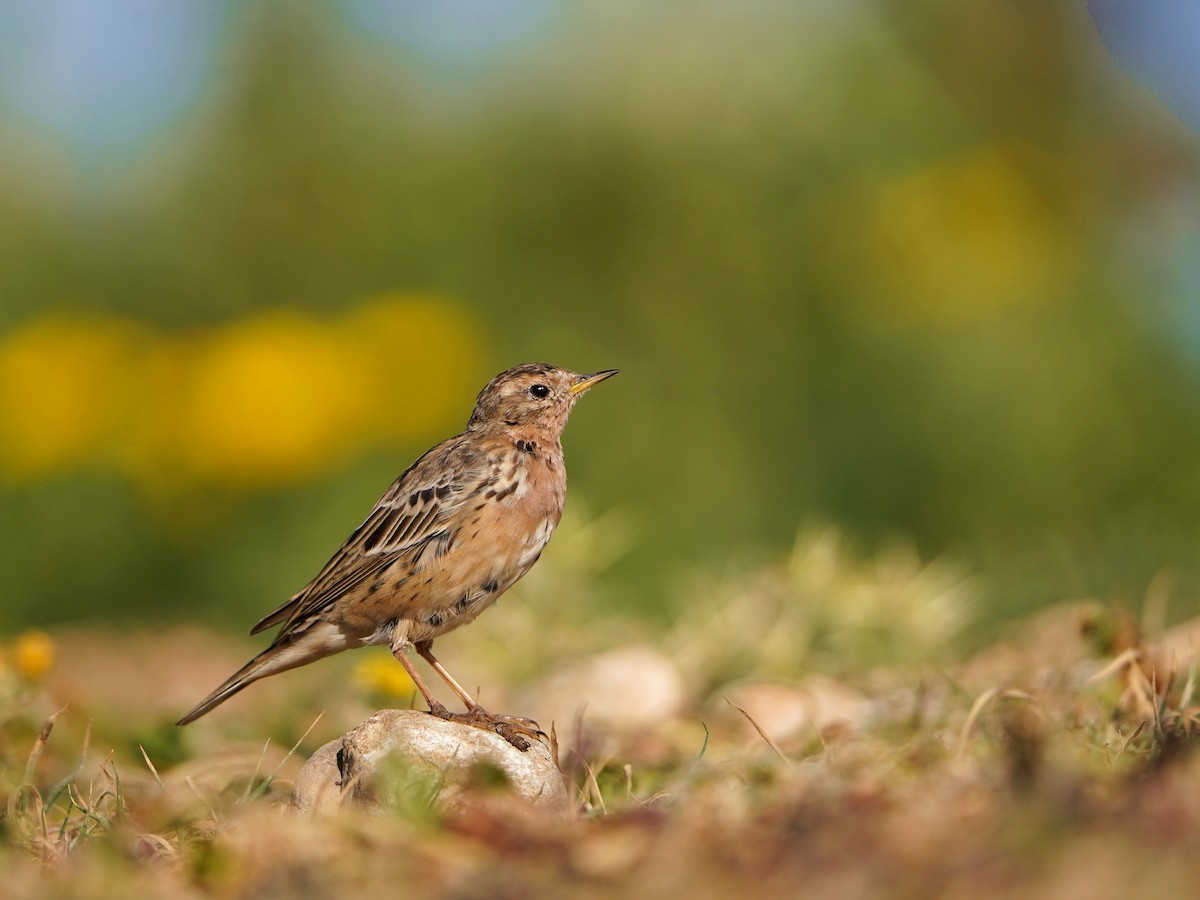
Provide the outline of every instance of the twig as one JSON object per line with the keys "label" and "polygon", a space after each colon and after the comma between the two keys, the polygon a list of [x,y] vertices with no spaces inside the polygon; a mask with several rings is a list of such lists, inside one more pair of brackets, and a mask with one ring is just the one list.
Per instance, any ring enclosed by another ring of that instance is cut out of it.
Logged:
{"label": "twig", "polygon": [[45,802],[47,806],[53,806],[57,801],[63,790],[82,772],[89,747],[92,724],[92,720],[89,720],[86,727],[78,763],[73,771],[58,782],[51,790]]}
{"label": "twig", "polygon": [[1187,713],[1195,687],[1196,679],[1196,664],[1194,658],[1188,670],[1188,677],[1185,683],[1181,696],[1179,704],[1179,708],[1184,726],[1186,735],[1190,737],[1190,732],[1191,720]]}
{"label": "twig", "polygon": [[150,759],[147,752],[143,746],[139,744],[139,749],[147,766],[151,772],[160,789],[165,789],[164,784],[156,768]]}
{"label": "twig", "polygon": [[1139,736],[1146,726],[1146,721],[1142,720],[1130,736],[1124,740],[1115,760],[1113,761],[1114,765],[1121,760],[1127,750],[1134,740]]}
{"label": "twig", "polygon": [[1130,648],[1121,653],[1108,664],[1088,678],[1088,683],[1095,683],[1106,678],[1138,660],[1141,654],[1137,648]]}
{"label": "twig", "polygon": [[254,770],[249,780],[248,780],[240,802],[244,804],[249,801],[252,788],[254,787],[255,778],[258,776],[271,742],[269,737],[265,742]]}
{"label": "twig", "polygon": [[296,753],[300,746],[324,715],[322,710],[280,762],[276,768],[258,787],[249,799],[256,799],[263,795],[273,782],[289,759]]}
{"label": "twig", "polygon": [[58,717],[69,707],[64,706],[48,717],[41,727],[29,755],[23,778],[23,784],[31,784],[36,767]]}
{"label": "twig", "polygon": [[703,743],[696,760],[696,764],[699,764],[703,758],[707,750],[710,739],[710,731],[705,721],[700,719],[700,722],[705,734]]}
{"label": "twig", "polygon": [[960,755],[965,754],[971,733],[978,718],[987,704],[993,700],[1000,691],[1000,687],[992,687],[985,691],[976,698],[960,731],[957,747],[957,751]]}
{"label": "twig", "polygon": [[793,764],[792,760],[785,755],[775,742],[764,730],[754,718],[744,709],[736,705],[728,697],[724,697],[725,701],[747,719],[764,741],[779,758],[786,764],[790,766]]}

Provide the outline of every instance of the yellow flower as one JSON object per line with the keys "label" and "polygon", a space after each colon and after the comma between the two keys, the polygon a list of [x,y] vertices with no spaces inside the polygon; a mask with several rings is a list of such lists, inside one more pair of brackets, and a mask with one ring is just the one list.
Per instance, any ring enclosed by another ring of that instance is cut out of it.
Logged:
{"label": "yellow flower", "polygon": [[469,404],[479,386],[491,373],[480,371],[478,360],[485,356],[482,337],[473,320],[460,307],[438,296],[396,294],[373,297],[348,316],[342,330],[344,344],[365,361],[368,380],[358,388],[374,402],[364,423],[369,437],[386,446],[399,442],[412,443],[442,436],[446,428],[464,424]]}
{"label": "yellow flower", "polygon": [[958,323],[985,319],[1003,308],[1051,300],[1062,291],[1078,255],[1071,237],[1050,203],[1013,156],[1015,152],[989,147],[965,156],[943,160],[884,185],[875,198],[867,240],[872,258],[864,270],[872,280],[873,312],[898,319],[925,322]]}
{"label": "yellow flower", "polygon": [[445,298],[426,295],[390,294],[373,297],[339,318],[327,319],[285,309],[263,311],[209,330],[158,335],[117,317],[41,316],[0,337],[0,472],[10,480],[29,479],[96,465],[125,471],[147,489],[167,494],[181,485],[212,484],[251,486],[292,482],[331,468],[363,450],[419,445],[458,423],[483,375],[476,361],[484,356],[478,327],[467,313]]}
{"label": "yellow flower", "polygon": [[381,655],[373,655],[359,663],[354,670],[354,679],[361,688],[369,692],[391,697],[409,697],[417,691],[415,685],[407,673],[395,659]]}
{"label": "yellow flower", "polygon": [[125,425],[131,397],[137,392],[135,362],[142,349],[144,335],[135,325],[115,318],[77,318],[59,314],[32,321],[0,339],[0,468],[10,479],[30,477],[110,458]]}
{"label": "yellow flower", "polygon": [[327,328],[307,317],[275,310],[218,330],[200,344],[192,361],[190,383],[185,386],[179,423],[180,453],[187,469],[208,478],[245,483],[268,483],[292,480],[329,466],[355,443],[369,390],[359,358]]}
{"label": "yellow flower", "polygon": [[24,681],[39,681],[53,667],[56,656],[56,647],[52,638],[44,632],[37,630],[29,630],[18,636],[13,649],[13,661],[16,672]]}

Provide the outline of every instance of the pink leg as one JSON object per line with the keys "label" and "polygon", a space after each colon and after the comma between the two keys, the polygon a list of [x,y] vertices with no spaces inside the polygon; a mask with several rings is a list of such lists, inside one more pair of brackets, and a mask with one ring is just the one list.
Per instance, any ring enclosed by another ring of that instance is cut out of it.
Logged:
{"label": "pink leg", "polygon": [[432,654],[432,641],[418,641],[414,645],[417,651],[446,682],[467,707],[467,713],[452,713],[442,704],[436,700],[416,671],[406,652],[406,647],[393,648],[393,653],[408,673],[426,701],[432,714],[445,720],[458,722],[494,732],[502,737],[519,750],[524,751],[530,747],[530,742],[525,738],[539,739],[545,736],[531,719],[490,714],[473,700]]}
{"label": "pink leg", "polygon": [[431,712],[442,717],[449,711],[435,698],[407,656],[406,647],[402,646],[392,650],[394,656],[402,665],[425,700]]}
{"label": "pink leg", "polygon": [[449,673],[432,653],[432,640],[415,642],[414,646],[419,655],[427,661],[430,665],[456,694],[470,711],[479,708],[477,704]]}

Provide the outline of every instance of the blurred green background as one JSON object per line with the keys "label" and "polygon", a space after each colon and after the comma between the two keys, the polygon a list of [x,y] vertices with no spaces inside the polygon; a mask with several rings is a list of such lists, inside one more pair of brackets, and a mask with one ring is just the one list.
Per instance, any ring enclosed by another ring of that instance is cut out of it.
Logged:
{"label": "blurred green background", "polygon": [[595,2],[85,3],[6,3],[0,33],[0,628],[85,620],[197,619],[242,628],[305,583],[413,457],[464,424],[476,391],[495,371],[526,360],[624,372],[580,405],[566,434],[574,510],[619,511],[629,550],[605,575],[622,610],[661,616],[683,576],[781,557],[806,523],[834,523],[867,550],[898,537],[966,562],[986,588],[984,622],[1080,594],[1136,602],[1158,571],[1173,575],[1178,616],[1194,610],[1200,530],[1200,159],[1185,95],[1154,80],[1198,73],[1140,66],[1157,48],[1122,3],[1045,2]]}

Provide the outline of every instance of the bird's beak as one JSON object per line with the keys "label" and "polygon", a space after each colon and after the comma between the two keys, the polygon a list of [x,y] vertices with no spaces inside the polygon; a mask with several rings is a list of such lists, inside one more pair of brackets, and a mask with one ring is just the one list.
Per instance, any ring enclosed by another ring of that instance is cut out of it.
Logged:
{"label": "bird's beak", "polygon": [[618,374],[619,370],[613,369],[608,370],[604,370],[586,377],[581,381],[573,385],[566,390],[569,395],[577,395],[584,392],[593,386],[614,375]]}

